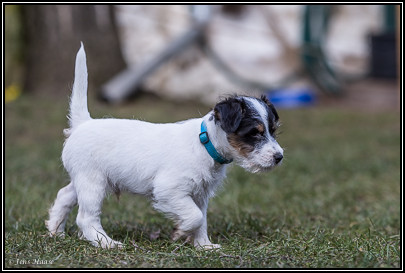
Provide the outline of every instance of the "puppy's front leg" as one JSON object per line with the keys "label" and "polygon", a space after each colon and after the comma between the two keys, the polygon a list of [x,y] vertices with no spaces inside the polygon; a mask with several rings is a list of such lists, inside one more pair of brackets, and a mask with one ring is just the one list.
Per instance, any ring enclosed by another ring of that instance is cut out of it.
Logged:
{"label": "puppy's front leg", "polygon": [[[173,209],[172,212],[167,211],[166,213],[170,215],[176,215],[177,225],[172,235],[172,239],[175,241],[183,237],[186,237],[186,241],[188,241],[198,248],[209,249],[213,249],[222,247],[218,244],[212,244],[209,239],[207,233],[207,213],[208,201],[204,200],[198,200],[197,205],[191,197],[188,196],[176,201],[176,205],[183,204],[184,206],[182,209],[176,212]],[[162,206],[164,202],[160,202],[160,206]],[[167,207],[167,203],[163,206]],[[174,208],[174,203],[171,207]]]}
{"label": "puppy's front leg", "polygon": [[209,239],[207,233],[207,216],[208,200],[205,202],[200,202],[203,203],[199,206],[203,214],[203,222],[201,226],[194,232],[194,246],[206,249],[212,249],[219,248],[222,246],[218,244],[212,244]]}
{"label": "puppy's front leg", "polygon": [[184,193],[177,193],[170,190],[164,190],[154,194],[154,208],[164,213],[169,217],[173,219],[177,222],[177,228],[176,235],[174,239],[178,239],[184,235],[191,235],[193,231],[194,231],[202,225],[203,221],[203,214],[196,204],[194,202],[190,196]]}
{"label": "puppy's front leg", "polygon": [[[198,242],[204,243],[209,242],[208,238],[206,235],[206,209],[205,207],[204,212],[199,208],[191,197],[189,193],[176,191],[169,189],[162,189],[154,191],[154,208],[162,212],[176,221],[176,228],[171,239],[176,240],[182,237],[187,237],[189,239],[198,238]],[[205,231],[205,238],[203,235]],[[194,236],[198,234],[198,237]]]}

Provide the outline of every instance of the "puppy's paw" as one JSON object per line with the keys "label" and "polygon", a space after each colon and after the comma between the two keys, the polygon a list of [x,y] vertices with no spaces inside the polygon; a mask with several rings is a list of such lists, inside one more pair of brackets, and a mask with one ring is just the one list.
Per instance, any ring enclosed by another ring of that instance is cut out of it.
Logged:
{"label": "puppy's paw", "polygon": [[198,244],[194,246],[198,249],[205,250],[213,250],[221,248],[221,245],[219,244],[208,244],[202,245]]}
{"label": "puppy's paw", "polygon": [[171,237],[172,241],[176,241],[184,237],[186,237],[186,242],[190,242],[192,240],[192,236],[187,232],[183,231],[179,229],[175,228],[172,233]]}
{"label": "puppy's paw", "polygon": [[221,248],[221,245],[219,244],[212,244],[210,245],[204,245],[203,248],[205,250],[210,250],[217,249]]}
{"label": "puppy's paw", "polygon": [[58,230],[60,225],[60,223],[58,224],[54,224],[56,223],[49,221],[51,220],[46,220],[45,223],[45,225],[49,232],[48,233],[50,237],[59,237],[64,238],[65,236],[65,234],[63,230],[62,229]]}
{"label": "puppy's paw", "polygon": [[185,236],[185,233],[182,231],[178,229],[174,229],[172,233],[171,238],[172,241],[176,241],[180,239],[181,237]]}
{"label": "puppy's paw", "polygon": [[118,241],[113,240],[108,242],[107,242],[102,244],[102,248],[110,249],[115,248],[121,249],[123,248],[123,244],[122,243]]}
{"label": "puppy's paw", "polygon": [[112,248],[123,249],[124,247],[123,243],[122,243],[118,241],[113,241],[114,243]]}
{"label": "puppy's paw", "polygon": [[124,247],[122,243],[118,241],[116,241],[112,240],[107,242],[103,240],[101,241],[97,241],[93,243],[93,245],[106,249],[111,249],[115,248],[122,249]]}
{"label": "puppy's paw", "polygon": [[55,237],[63,239],[65,238],[65,233],[63,232],[48,232],[48,235],[51,237]]}
{"label": "puppy's paw", "polygon": [[51,237],[58,237],[63,238],[65,237],[65,233],[62,231],[57,231],[57,229],[56,228],[52,228],[49,222],[50,221],[45,221],[45,224],[48,230],[49,230],[48,235]]}

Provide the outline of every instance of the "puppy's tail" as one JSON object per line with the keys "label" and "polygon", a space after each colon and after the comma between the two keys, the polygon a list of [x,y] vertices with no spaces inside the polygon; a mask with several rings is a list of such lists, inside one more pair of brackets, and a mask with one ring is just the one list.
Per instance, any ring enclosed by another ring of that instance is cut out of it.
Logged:
{"label": "puppy's tail", "polygon": [[86,55],[84,49],[83,43],[81,43],[81,47],[78,52],[76,58],[74,83],[72,93],[70,100],[70,105],[68,118],[70,127],[70,129],[66,129],[64,132],[66,136],[69,136],[72,130],[80,124],[90,119],[91,119],[90,115],[88,111],[87,102],[87,94],[88,78],[86,60]]}

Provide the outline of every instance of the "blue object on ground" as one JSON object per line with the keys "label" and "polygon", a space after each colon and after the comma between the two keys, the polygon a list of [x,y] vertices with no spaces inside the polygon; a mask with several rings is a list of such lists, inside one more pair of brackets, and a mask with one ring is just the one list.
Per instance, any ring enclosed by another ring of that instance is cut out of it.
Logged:
{"label": "blue object on ground", "polygon": [[312,90],[308,88],[299,88],[295,89],[280,89],[269,91],[266,94],[267,98],[276,106],[274,107],[283,108],[293,108],[314,105],[316,101],[316,96]]}

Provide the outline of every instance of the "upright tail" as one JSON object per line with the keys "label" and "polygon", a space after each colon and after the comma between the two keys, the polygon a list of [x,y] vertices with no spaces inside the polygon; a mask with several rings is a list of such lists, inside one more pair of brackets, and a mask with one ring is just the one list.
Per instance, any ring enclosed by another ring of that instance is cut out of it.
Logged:
{"label": "upright tail", "polygon": [[69,120],[70,130],[66,130],[65,133],[68,136],[73,129],[83,122],[91,119],[90,115],[88,111],[87,102],[87,94],[88,78],[86,61],[86,57],[84,49],[83,43],[81,43],[81,47],[78,52],[76,58],[74,83],[72,93],[70,100],[70,105],[68,118]]}

